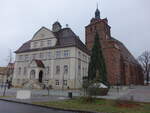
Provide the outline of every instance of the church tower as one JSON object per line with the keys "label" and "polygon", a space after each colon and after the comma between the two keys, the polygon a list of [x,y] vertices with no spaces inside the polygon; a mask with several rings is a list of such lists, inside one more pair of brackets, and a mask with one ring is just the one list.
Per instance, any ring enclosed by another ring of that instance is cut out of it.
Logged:
{"label": "church tower", "polygon": [[[108,22],[107,18],[102,19],[100,10],[99,10],[97,6],[95,13],[95,17],[91,19],[90,23],[85,28],[85,35],[86,45],[89,50],[91,50],[93,47],[95,36],[96,32],[97,33],[99,34],[100,42],[102,47],[102,51],[104,56],[107,69],[107,74],[108,82],[112,85],[120,84],[124,85],[135,84],[143,84],[143,75],[139,65],[134,57],[124,45],[124,44],[116,39],[111,37],[111,28],[108,24]],[[139,69],[139,73],[138,71]]]}
{"label": "church tower", "polygon": [[100,40],[106,40],[110,38],[111,38],[110,28],[112,28],[108,25],[108,21],[107,18],[101,19],[100,14],[100,10],[98,9],[98,5],[97,8],[95,12],[95,17],[91,19],[90,24],[87,26],[85,28],[86,45],[89,50],[91,50],[93,46],[95,35],[96,32],[99,34]]}

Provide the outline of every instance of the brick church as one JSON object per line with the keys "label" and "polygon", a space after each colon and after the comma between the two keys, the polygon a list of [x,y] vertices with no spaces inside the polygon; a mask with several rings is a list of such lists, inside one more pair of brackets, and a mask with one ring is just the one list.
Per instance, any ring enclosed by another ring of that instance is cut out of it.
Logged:
{"label": "brick church", "polygon": [[137,85],[140,84],[144,84],[142,69],[138,62],[134,57],[124,45],[124,44],[111,36],[111,27],[109,26],[107,18],[102,19],[100,16],[100,12],[98,8],[97,8],[95,13],[95,17],[91,19],[90,24],[85,27],[86,43],[87,48],[90,50],[92,49],[96,32],[99,34],[101,44],[103,52],[103,56],[104,55],[107,68],[107,70],[108,80],[111,85],[117,85],[115,84],[126,85],[133,84]]}

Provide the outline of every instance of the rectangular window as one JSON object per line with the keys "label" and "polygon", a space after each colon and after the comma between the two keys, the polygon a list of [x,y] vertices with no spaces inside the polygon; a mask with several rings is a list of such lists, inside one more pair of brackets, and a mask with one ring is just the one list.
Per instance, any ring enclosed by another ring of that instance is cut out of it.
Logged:
{"label": "rectangular window", "polygon": [[47,43],[47,44],[50,48],[51,44],[51,40],[48,40]]}
{"label": "rectangular window", "polygon": [[50,59],[51,59],[51,52],[48,52],[47,54],[47,58]]}
{"label": "rectangular window", "polygon": [[22,61],[23,59],[23,55],[19,55],[19,61]]}
{"label": "rectangular window", "polygon": [[34,48],[37,48],[37,42],[34,42]]}
{"label": "rectangular window", "polygon": [[61,51],[56,51],[56,58],[60,58],[61,56]]}
{"label": "rectangular window", "polygon": [[21,67],[19,67],[18,70],[18,75],[21,75]]}
{"label": "rectangular window", "polygon": [[43,53],[40,53],[39,56],[39,58],[43,58],[44,54],[43,56]]}
{"label": "rectangular window", "polygon": [[85,60],[87,63],[87,56],[85,56]]}
{"label": "rectangular window", "polygon": [[85,70],[83,66],[82,71],[84,77],[85,75]]}
{"label": "rectangular window", "polygon": [[32,57],[32,59],[36,59],[36,54],[33,54]]}
{"label": "rectangular window", "polygon": [[60,74],[60,66],[58,64],[56,67],[56,74]]}
{"label": "rectangular window", "polygon": [[79,60],[78,65],[78,75],[81,76],[81,60]]}
{"label": "rectangular window", "polygon": [[81,52],[79,50],[78,54],[78,58],[81,58]]}
{"label": "rectangular window", "polygon": [[47,76],[50,72],[50,68],[49,66],[46,68]]}
{"label": "rectangular window", "polygon": [[64,53],[64,57],[69,57],[69,50],[65,50]]}
{"label": "rectangular window", "polygon": [[78,69],[82,70],[81,69],[81,60],[79,60],[78,63]]}
{"label": "rectangular window", "polygon": [[25,55],[25,61],[28,61],[29,59],[29,55]]}
{"label": "rectangular window", "polygon": [[68,65],[64,65],[64,74],[68,74]]}
{"label": "rectangular window", "polygon": [[41,41],[40,44],[41,47],[45,46],[44,45],[44,41]]}
{"label": "rectangular window", "polygon": [[25,67],[24,67],[24,74],[25,76],[27,72],[27,68]]}
{"label": "rectangular window", "polygon": [[54,81],[57,83],[55,83],[58,87],[59,83],[59,80]]}
{"label": "rectangular window", "polygon": [[67,86],[67,80],[63,80],[63,85],[66,86]]}

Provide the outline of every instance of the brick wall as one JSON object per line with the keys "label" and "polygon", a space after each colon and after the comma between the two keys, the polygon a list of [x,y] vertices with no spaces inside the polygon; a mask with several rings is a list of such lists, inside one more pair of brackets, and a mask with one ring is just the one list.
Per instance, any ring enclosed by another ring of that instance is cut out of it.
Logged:
{"label": "brick wall", "polygon": [[100,40],[102,46],[103,54],[104,55],[107,69],[107,76],[108,80],[111,85],[122,84],[122,85],[137,84],[142,84],[144,83],[142,70],[138,67],[140,67],[138,63],[132,55],[124,45],[119,41],[111,37],[110,30],[111,27],[110,27],[105,19],[92,19],[90,24],[89,25],[85,27],[86,43],[87,48],[90,50],[92,49],[96,32],[99,34]]}

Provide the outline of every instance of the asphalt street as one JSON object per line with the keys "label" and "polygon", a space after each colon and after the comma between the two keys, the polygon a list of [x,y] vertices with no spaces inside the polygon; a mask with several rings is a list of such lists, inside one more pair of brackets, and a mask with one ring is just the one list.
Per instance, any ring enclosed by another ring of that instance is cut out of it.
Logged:
{"label": "asphalt street", "polygon": [[0,101],[0,113],[74,113],[76,112],[63,111],[51,109],[41,107],[28,105],[16,103],[4,101]]}

